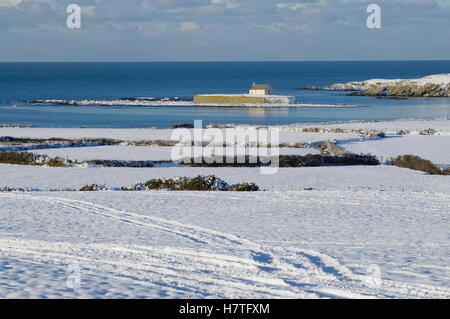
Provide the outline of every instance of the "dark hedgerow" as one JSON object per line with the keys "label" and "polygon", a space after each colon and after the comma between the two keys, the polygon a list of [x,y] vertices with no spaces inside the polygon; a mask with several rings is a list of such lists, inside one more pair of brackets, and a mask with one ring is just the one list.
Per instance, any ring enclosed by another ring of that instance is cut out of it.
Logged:
{"label": "dark hedgerow", "polygon": [[143,184],[149,189],[152,190],[158,190],[167,189],[174,190],[176,189],[178,184],[172,179],[154,179],[150,180]]}
{"label": "dark hedgerow", "polygon": [[220,190],[222,185],[221,184],[221,180],[215,176],[208,176],[206,177],[202,176],[198,176],[191,179],[187,178],[181,180],[180,187],[179,185],[180,190],[193,191],[201,191]]}
{"label": "dark hedgerow", "polygon": [[367,165],[379,165],[380,163],[378,159],[374,156],[370,155],[362,155],[346,153],[340,156],[331,155],[327,155],[309,154],[304,156],[296,155],[280,155],[279,160],[279,167],[308,167],[331,166],[338,166]]}
{"label": "dark hedgerow", "polygon": [[37,163],[37,159],[36,155],[32,153],[20,152],[0,152],[0,163],[6,164],[27,165],[38,165]]}
{"label": "dark hedgerow", "polygon": [[444,172],[430,161],[413,155],[402,155],[394,159],[393,164],[394,166],[416,170],[429,173],[433,175],[444,175]]}
{"label": "dark hedgerow", "polygon": [[155,179],[148,181],[144,184],[148,189],[153,190],[163,190],[161,189],[184,191],[213,191],[224,190],[227,184],[215,176],[211,175],[212,176],[199,176],[192,178],[182,177],[184,178],[160,179]]}
{"label": "dark hedgerow", "polygon": [[52,167],[67,167],[67,165],[62,158],[50,158],[47,156],[41,155],[37,155],[32,153],[24,152],[0,152],[0,163],[4,164],[27,165],[32,165],[39,166],[46,165]]}
{"label": "dark hedgerow", "polygon": [[92,191],[96,191],[98,186],[96,184],[92,184],[90,185],[86,185],[81,188],[80,189],[81,192]]}
{"label": "dark hedgerow", "polygon": [[253,183],[243,183],[234,185],[230,185],[221,179],[213,175],[207,176],[202,176],[200,175],[194,178],[182,177],[159,179],[153,179],[143,183],[137,184],[130,188],[124,188],[124,190],[161,190],[184,191],[242,191],[240,192],[249,191],[259,191],[259,187]]}
{"label": "dark hedgerow", "polygon": [[237,184],[228,189],[228,191],[245,192],[249,192],[260,191],[259,186],[253,183],[240,183],[242,184]]}
{"label": "dark hedgerow", "polygon": [[98,191],[107,190],[106,186],[102,185],[94,184],[89,184],[91,185],[86,185],[79,189],[81,190],[78,191],[85,192],[94,191]]}

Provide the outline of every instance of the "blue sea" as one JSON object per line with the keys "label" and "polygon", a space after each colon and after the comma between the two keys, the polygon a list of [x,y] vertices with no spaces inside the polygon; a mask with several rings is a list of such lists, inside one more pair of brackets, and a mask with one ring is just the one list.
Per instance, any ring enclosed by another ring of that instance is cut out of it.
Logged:
{"label": "blue sea", "polygon": [[[151,127],[166,128],[173,124],[188,123],[202,119],[204,124],[219,123],[240,123],[265,125],[356,120],[387,120],[405,118],[450,118],[450,98],[420,98],[401,100],[346,96],[347,92],[300,91],[295,89],[310,86],[323,86],[338,82],[358,81],[374,78],[412,78],[441,73],[450,73],[450,61],[413,61],[393,62],[198,62],[144,63],[0,63],[0,124],[28,124],[37,127],[113,127],[120,128]],[[246,93],[253,82],[271,84],[275,90],[275,94],[295,96],[299,103],[325,104],[354,104],[368,106],[363,108],[332,109],[328,108],[255,109],[208,107],[137,107],[47,106],[28,105],[23,102],[39,99],[67,99],[78,100],[89,99],[110,100],[133,97],[178,97],[190,99],[196,94],[217,93]]]}

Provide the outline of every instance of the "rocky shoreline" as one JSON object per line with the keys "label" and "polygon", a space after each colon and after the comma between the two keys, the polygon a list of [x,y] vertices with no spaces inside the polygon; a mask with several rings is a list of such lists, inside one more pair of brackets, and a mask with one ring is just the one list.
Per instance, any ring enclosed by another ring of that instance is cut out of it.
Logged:
{"label": "rocky shoreline", "polygon": [[150,98],[124,98],[113,100],[57,100],[55,99],[26,101],[22,102],[31,105],[43,105],[66,106],[128,106],[151,107],[233,107],[256,108],[351,108],[364,107],[360,105],[342,104],[307,104],[293,103],[289,101],[285,103],[274,102],[266,103],[240,103],[218,104],[211,103],[203,104],[199,104],[192,100],[188,100],[174,97],[176,98],[164,98],[160,99]]}
{"label": "rocky shoreline", "polygon": [[401,98],[414,97],[450,97],[450,74],[438,74],[415,79],[374,79],[363,81],[359,81],[343,83],[337,83],[323,87],[318,87],[314,86],[298,89],[301,90],[314,90],[337,91],[351,91],[350,96],[365,96]]}

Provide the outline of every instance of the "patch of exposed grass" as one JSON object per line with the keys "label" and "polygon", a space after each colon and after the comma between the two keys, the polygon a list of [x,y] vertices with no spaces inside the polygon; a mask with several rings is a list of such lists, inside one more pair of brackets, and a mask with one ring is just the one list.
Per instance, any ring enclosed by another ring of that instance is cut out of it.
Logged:
{"label": "patch of exposed grass", "polygon": [[239,95],[233,96],[219,96],[221,95],[214,96],[198,95],[194,97],[194,104],[262,104],[267,103],[267,99],[265,97],[249,96],[237,96]]}

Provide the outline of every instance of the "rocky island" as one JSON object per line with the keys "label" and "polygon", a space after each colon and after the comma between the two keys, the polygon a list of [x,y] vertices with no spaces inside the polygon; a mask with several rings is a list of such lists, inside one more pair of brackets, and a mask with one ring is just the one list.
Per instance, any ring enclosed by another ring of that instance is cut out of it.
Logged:
{"label": "rocky island", "polygon": [[338,83],[323,87],[315,87],[315,86],[299,89],[302,90],[318,90],[341,91],[354,91],[348,95],[361,96],[392,97],[450,97],[450,74],[437,74],[415,79],[374,79],[363,81],[359,81],[343,83]]}

